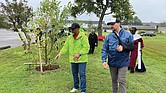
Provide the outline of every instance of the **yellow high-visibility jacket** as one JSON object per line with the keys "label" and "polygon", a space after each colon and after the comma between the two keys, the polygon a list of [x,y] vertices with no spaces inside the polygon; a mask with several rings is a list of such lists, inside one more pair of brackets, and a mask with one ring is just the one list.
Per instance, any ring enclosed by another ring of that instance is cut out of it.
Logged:
{"label": "yellow high-visibility jacket", "polygon": [[[79,32],[79,33],[77,37],[75,41],[73,35],[69,35],[65,42],[65,43],[60,52],[60,54],[64,54],[68,52],[69,52],[69,61],[73,63],[75,63],[88,62],[88,56],[89,48],[88,37],[83,33],[85,32]],[[77,62],[73,60],[74,57],[72,56],[76,54],[81,54],[81,55],[78,60]]]}

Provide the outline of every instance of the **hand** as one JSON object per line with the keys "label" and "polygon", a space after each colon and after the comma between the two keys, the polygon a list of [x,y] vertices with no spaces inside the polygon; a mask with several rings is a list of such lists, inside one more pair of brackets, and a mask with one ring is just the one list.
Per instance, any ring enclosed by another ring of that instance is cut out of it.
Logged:
{"label": "hand", "polygon": [[53,59],[55,60],[59,58],[60,58],[61,54],[59,54]]}
{"label": "hand", "polygon": [[104,69],[108,68],[107,67],[107,63],[105,62],[102,63]]}
{"label": "hand", "polygon": [[122,45],[118,45],[117,48],[117,49],[119,52],[123,51],[123,46]]}
{"label": "hand", "polygon": [[96,42],[95,44],[96,48],[98,45]]}
{"label": "hand", "polygon": [[73,59],[74,61],[78,61],[78,60],[80,56],[80,54],[76,54],[72,56],[75,57]]}

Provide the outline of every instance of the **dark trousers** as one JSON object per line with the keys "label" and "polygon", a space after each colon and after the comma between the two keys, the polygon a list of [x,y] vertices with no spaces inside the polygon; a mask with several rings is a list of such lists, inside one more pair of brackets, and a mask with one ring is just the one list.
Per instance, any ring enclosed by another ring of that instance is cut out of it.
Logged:
{"label": "dark trousers", "polygon": [[89,54],[93,54],[94,53],[95,45],[96,44],[90,44],[90,47]]}
{"label": "dark trousers", "polygon": [[[82,63],[71,63],[72,71],[74,82],[74,88],[78,89],[79,87],[79,78],[80,76],[80,84],[81,92],[86,92],[86,62]],[[79,73],[79,77],[78,76]]]}

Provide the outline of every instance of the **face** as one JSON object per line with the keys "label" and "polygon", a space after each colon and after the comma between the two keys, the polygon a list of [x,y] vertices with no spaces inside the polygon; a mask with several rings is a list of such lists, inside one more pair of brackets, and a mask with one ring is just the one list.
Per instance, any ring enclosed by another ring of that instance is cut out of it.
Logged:
{"label": "face", "polygon": [[93,30],[90,32],[93,34],[96,32]]}
{"label": "face", "polygon": [[120,27],[120,23],[116,23],[112,25],[111,26],[111,30],[116,31],[118,31]]}
{"label": "face", "polygon": [[131,34],[133,34],[134,35],[136,31],[134,30],[130,30]]}
{"label": "face", "polygon": [[72,33],[74,34],[78,34],[79,28],[75,28],[77,29],[72,29]]}

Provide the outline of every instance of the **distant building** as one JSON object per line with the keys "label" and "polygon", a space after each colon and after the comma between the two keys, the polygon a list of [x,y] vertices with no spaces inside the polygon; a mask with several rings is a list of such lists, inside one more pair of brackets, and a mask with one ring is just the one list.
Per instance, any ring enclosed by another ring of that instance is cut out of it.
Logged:
{"label": "distant building", "polygon": [[[85,28],[88,28],[89,25],[96,27],[98,26],[99,21],[85,20],[76,20],[78,22],[83,23],[83,25],[81,25]],[[75,20],[70,20],[66,20],[66,23],[70,23],[69,26],[74,22],[76,21]],[[103,21],[102,24],[105,25],[106,25],[105,21]]]}
{"label": "distant building", "polygon": [[155,26],[161,24],[159,23],[147,22],[143,22],[143,26]]}
{"label": "distant building", "polygon": [[[134,26],[135,27],[139,30],[144,30],[153,31],[157,31],[157,27],[159,24],[160,23],[147,22],[143,22],[143,25],[122,25],[123,28],[127,30],[129,30],[129,28]],[[82,27],[87,28],[88,28],[89,25],[96,27],[98,26],[98,22],[100,21],[83,20],[76,20],[77,23],[78,22],[82,23]],[[111,32],[111,30],[109,26],[107,25],[106,24],[104,20],[102,23],[103,33],[104,31],[107,32]],[[75,20],[67,20],[66,23],[67,23],[67,27],[69,27],[74,21],[75,23]]]}
{"label": "distant building", "polygon": [[[129,30],[129,28],[134,27],[135,27],[139,30],[143,30],[152,31],[157,31],[157,27],[156,26],[158,25],[141,25],[143,26],[139,25],[122,25],[123,28],[127,30]],[[110,32],[112,31],[109,26],[105,25],[103,27],[103,31]]]}

